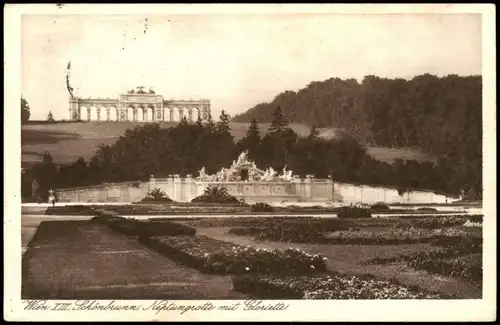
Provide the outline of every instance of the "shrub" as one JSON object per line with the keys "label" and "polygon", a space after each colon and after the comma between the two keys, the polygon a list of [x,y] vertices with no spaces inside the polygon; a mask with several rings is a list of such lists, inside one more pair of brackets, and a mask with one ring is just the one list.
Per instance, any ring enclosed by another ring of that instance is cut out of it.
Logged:
{"label": "shrub", "polygon": [[370,207],[371,210],[376,211],[389,211],[390,209],[390,207],[385,204],[381,202],[378,202]]}
{"label": "shrub", "polygon": [[358,207],[348,206],[350,207],[341,207],[337,215],[338,218],[370,218],[372,217],[369,209]]}
{"label": "shrub", "polygon": [[251,212],[273,212],[274,210],[272,206],[267,203],[264,203],[261,202],[251,205]]}
{"label": "shrub", "polygon": [[367,276],[344,276],[336,274],[327,275],[299,276],[276,276],[268,275],[260,276],[246,275],[233,277],[233,286],[238,291],[249,294],[258,299],[374,299],[429,299],[450,298],[440,294],[428,292],[414,287],[407,287],[393,281],[375,279],[375,278]]}
{"label": "shrub", "polygon": [[139,202],[144,203],[164,203],[173,202],[173,200],[169,198],[167,194],[162,190],[158,188],[154,188],[147,194],[148,195]]}
{"label": "shrub", "polygon": [[141,238],[142,242],[162,254],[187,266],[195,268],[205,273],[230,274],[243,274],[247,273],[260,274],[272,273],[289,274],[309,274],[327,271],[324,258],[318,254],[314,255],[294,249],[278,250],[255,249],[217,240],[204,236],[178,236],[176,237],[163,237]]}
{"label": "shrub", "polygon": [[197,197],[190,201],[194,203],[196,202],[211,203],[242,203],[238,199],[233,196],[229,195],[227,189],[223,187],[217,186],[209,186],[204,190],[204,194]]}

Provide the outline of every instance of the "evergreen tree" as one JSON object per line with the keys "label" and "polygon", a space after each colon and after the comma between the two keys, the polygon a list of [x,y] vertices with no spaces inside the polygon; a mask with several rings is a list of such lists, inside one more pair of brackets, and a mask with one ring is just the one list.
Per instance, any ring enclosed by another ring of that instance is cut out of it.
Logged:
{"label": "evergreen tree", "polygon": [[22,97],[21,98],[21,122],[22,124],[27,123],[30,117],[30,108],[28,103],[26,99]]}
{"label": "evergreen tree", "polygon": [[280,106],[279,105],[275,111],[274,110],[273,116],[270,127],[269,128],[269,132],[273,133],[276,132],[280,132],[282,131],[287,127],[288,123],[285,117],[284,116]]}
{"label": "evergreen tree", "polygon": [[221,134],[230,134],[231,129],[229,125],[230,121],[230,117],[223,109],[220,115],[219,120],[217,123],[217,132]]}
{"label": "evergreen tree", "polygon": [[246,134],[238,143],[238,151],[248,150],[249,156],[251,158],[254,160],[259,161],[259,150],[261,138],[260,135],[259,127],[257,123],[256,119],[252,119],[248,130]]}
{"label": "evergreen tree", "polygon": [[247,130],[246,138],[250,140],[255,143],[259,143],[258,142],[260,139],[260,132],[258,124],[255,118],[253,118],[250,123],[248,131]]}
{"label": "evergreen tree", "polygon": [[213,132],[215,129],[215,125],[211,114],[209,114],[208,117],[206,126],[205,126],[208,131]]}
{"label": "evergreen tree", "polygon": [[40,196],[43,200],[47,200],[48,196],[48,190],[56,188],[58,181],[58,174],[57,167],[53,160],[52,156],[46,150],[41,163],[37,163],[32,169],[33,173],[33,178],[38,180],[39,182]]}
{"label": "evergreen tree", "polygon": [[47,122],[55,122],[55,119],[54,119],[52,114],[50,110],[46,119]]}
{"label": "evergreen tree", "polygon": [[[231,133],[231,129],[229,125],[230,117],[223,109],[216,125],[215,142],[214,151],[218,153],[213,163],[215,168],[218,164],[218,168],[230,164],[233,158],[236,153],[236,146],[234,142],[234,139]],[[219,155],[223,152],[226,154],[223,156]],[[216,160],[218,163],[215,163]]]}

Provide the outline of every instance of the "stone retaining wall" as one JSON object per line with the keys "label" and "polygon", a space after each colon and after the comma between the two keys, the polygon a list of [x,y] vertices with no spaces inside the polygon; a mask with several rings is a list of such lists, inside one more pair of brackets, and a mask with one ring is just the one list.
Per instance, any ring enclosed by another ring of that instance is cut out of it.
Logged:
{"label": "stone retaining wall", "polygon": [[390,204],[403,203],[417,204],[422,203],[450,203],[458,199],[428,191],[418,190],[413,190],[400,194],[397,189],[384,187],[333,182],[331,179],[316,179],[309,177],[288,182],[271,182],[267,183],[257,182],[230,182],[226,183],[210,182],[200,182],[189,176],[183,179],[175,175],[167,178],[151,178],[149,182],[134,182],[107,184],[87,187],[64,189],[58,189],[57,193],[59,202],[136,202],[144,198],[151,189],[160,187],[172,200],[180,202],[188,202],[202,194],[205,188],[217,185],[226,187],[230,194],[248,203],[263,202],[331,202],[347,204],[355,203],[372,204],[379,202],[385,202]]}

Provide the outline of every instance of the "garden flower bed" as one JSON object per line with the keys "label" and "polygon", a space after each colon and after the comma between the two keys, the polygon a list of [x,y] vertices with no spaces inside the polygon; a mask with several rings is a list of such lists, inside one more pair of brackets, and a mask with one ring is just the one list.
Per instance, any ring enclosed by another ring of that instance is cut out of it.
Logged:
{"label": "garden flower bed", "polygon": [[473,282],[482,282],[482,253],[483,247],[481,238],[465,238],[455,237],[447,238],[441,237],[434,240],[434,244],[438,244],[444,246],[435,251],[430,251],[418,252],[406,255],[388,258],[376,258],[365,262],[368,264],[377,264],[404,263],[417,270],[424,270],[430,273],[438,274],[448,276],[459,276]]}
{"label": "garden flower bed", "polygon": [[457,226],[465,224],[467,220],[467,216],[462,216],[422,216],[415,218],[406,218],[403,216],[398,218],[398,222],[395,226],[400,228],[411,227],[434,229]]}
{"label": "garden flower bed", "polygon": [[278,215],[271,217],[254,216],[250,217],[240,217],[236,216],[212,217],[205,217],[199,220],[192,220],[185,223],[195,225],[199,227],[267,227],[272,225],[286,223],[313,222],[321,222],[324,220],[339,220],[335,218],[324,219],[322,218],[317,218],[310,216],[297,216],[289,217],[291,216]]}
{"label": "garden flower bed", "polygon": [[251,222],[239,227],[234,227],[229,230],[230,234],[245,236],[253,236],[257,240],[265,240],[300,243],[366,245],[380,245],[426,243],[442,240],[446,241],[455,238],[461,240],[471,234],[455,226],[467,223],[467,218],[459,217],[426,217],[422,219],[406,219],[394,217],[386,218],[373,218],[349,220],[334,218],[323,219],[317,218],[286,220],[273,219],[260,222]]}
{"label": "garden flower bed", "polygon": [[473,282],[479,283],[482,282],[483,275],[482,262],[482,253],[474,254],[451,259],[439,259],[431,258],[412,260],[408,261],[408,265],[418,270],[424,270],[431,273],[455,277],[461,277]]}
{"label": "garden flower bed", "polygon": [[396,228],[380,229],[376,231],[372,230],[360,231],[340,231],[328,234],[324,236],[323,242],[331,244],[344,245],[391,245],[402,244],[425,243],[430,243],[438,245],[455,241],[467,240],[470,236],[467,232],[456,229],[435,229],[411,228],[406,229]]}
{"label": "garden flower bed", "polygon": [[107,216],[98,216],[91,219],[94,221],[100,222],[106,225],[111,229],[128,236],[146,237],[157,236],[194,236],[196,233],[196,229],[185,225],[169,221],[141,221],[134,219],[105,215]]}
{"label": "garden flower bed", "polygon": [[271,273],[288,274],[312,274],[326,271],[325,258],[319,255],[310,254],[296,249],[276,250],[256,249],[237,245],[203,236],[179,236],[175,237],[162,237],[140,238],[141,242],[169,258],[190,267],[196,268],[205,273],[232,274],[267,274]]}
{"label": "garden flower bed", "polygon": [[235,228],[230,228],[228,232],[230,234],[241,236],[255,236],[265,231],[265,227],[233,227]]}
{"label": "garden flower bed", "polygon": [[469,220],[468,220],[462,225],[465,227],[478,227],[478,228],[482,227],[482,223],[478,222],[472,222]]}
{"label": "garden flower bed", "polygon": [[438,299],[449,298],[442,295],[434,293],[426,292],[415,287],[411,288],[386,280],[380,280],[367,276],[344,276],[336,274],[327,274],[329,275],[299,276],[252,276],[246,275],[233,277],[233,286],[236,290],[250,295],[254,298],[261,299],[374,299]]}
{"label": "garden flower bed", "polygon": [[482,225],[484,217],[483,215],[470,215],[472,216],[468,216],[470,217],[468,218],[470,222],[475,223],[481,223]]}
{"label": "garden flower bed", "polygon": [[126,206],[110,207],[108,209],[123,215],[155,215],[176,214],[204,214],[227,213],[246,213],[250,211],[249,207],[242,205],[233,205],[209,204],[205,205],[197,204],[189,204],[191,205],[177,203],[173,204],[153,203],[155,204],[135,204]]}

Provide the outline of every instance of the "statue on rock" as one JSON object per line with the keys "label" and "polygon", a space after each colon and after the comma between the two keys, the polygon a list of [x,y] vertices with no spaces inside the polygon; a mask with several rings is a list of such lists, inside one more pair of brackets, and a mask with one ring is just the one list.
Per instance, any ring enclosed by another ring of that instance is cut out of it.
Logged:
{"label": "statue on rock", "polygon": [[236,166],[240,166],[244,164],[248,163],[247,156],[248,158],[248,151],[245,151],[240,154],[236,163]]}
{"label": "statue on rock", "polygon": [[266,170],[259,169],[253,161],[248,160],[248,151],[244,151],[238,156],[237,160],[232,162],[230,168],[222,168],[219,172],[214,175],[207,175],[204,167],[199,171],[199,175],[196,179],[200,181],[229,182],[237,182],[242,180],[242,172],[245,171],[248,176],[246,181],[255,182],[266,182],[275,181],[289,182],[293,180],[294,178],[291,170],[286,170],[286,165],[283,169],[283,174],[279,175],[271,166]]}
{"label": "statue on rock", "polygon": [[203,167],[199,172],[199,176],[200,180],[201,178],[203,179],[207,178],[208,175],[207,175],[205,171],[205,167]]}

